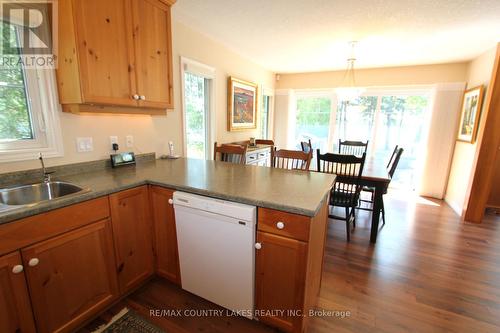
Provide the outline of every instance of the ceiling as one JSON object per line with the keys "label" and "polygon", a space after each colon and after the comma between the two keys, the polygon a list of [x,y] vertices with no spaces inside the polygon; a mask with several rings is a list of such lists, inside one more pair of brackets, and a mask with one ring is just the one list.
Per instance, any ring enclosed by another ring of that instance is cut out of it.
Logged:
{"label": "ceiling", "polygon": [[178,0],[172,11],[175,19],[213,38],[239,54],[276,73],[318,71],[344,69],[349,52],[348,41],[359,40],[356,50],[356,68],[365,68],[455,62],[471,60],[494,46],[500,39],[500,0],[350,0],[346,1],[332,0]]}

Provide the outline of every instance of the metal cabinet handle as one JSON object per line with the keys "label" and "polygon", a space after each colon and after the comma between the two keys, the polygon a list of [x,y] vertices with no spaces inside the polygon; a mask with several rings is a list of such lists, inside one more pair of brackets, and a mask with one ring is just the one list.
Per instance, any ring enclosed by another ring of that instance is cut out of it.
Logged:
{"label": "metal cabinet handle", "polygon": [[22,272],[23,272],[24,268],[23,265],[16,265],[12,268],[12,272],[15,274],[18,274]]}
{"label": "metal cabinet handle", "polygon": [[140,98],[140,96],[136,94],[135,94],[131,97],[135,100],[139,100]]}
{"label": "metal cabinet handle", "polygon": [[173,199],[168,199],[168,202],[171,206],[173,203]]}
{"label": "metal cabinet handle", "polygon": [[143,95],[141,95],[140,98],[140,100],[146,100],[146,97]]}
{"label": "metal cabinet handle", "polygon": [[282,229],[284,229],[285,225],[284,223],[280,221],[281,222],[277,222],[276,225],[276,227],[281,230]]}
{"label": "metal cabinet handle", "polygon": [[30,259],[28,263],[30,267],[34,267],[38,265],[39,263],[39,259],[37,258],[33,258],[31,259]]}
{"label": "metal cabinet handle", "polygon": [[260,243],[256,243],[255,245],[255,249],[260,250],[262,248],[262,244]]}

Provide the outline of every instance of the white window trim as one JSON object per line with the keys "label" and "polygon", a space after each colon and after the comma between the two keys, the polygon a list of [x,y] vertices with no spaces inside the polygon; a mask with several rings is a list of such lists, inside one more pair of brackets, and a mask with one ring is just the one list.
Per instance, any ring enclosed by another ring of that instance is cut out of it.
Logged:
{"label": "white window trim", "polygon": [[187,157],[187,144],[186,121],[185,83],[184,78],[184,74],[187,72],[203,77],[206,79],[210,80],[209,89],[209,95],[210,102],[208,114],[208,119],[206,119],[207,136],[208,138],[206,145],[206,159],[210,159],[213,155],[213,146],[216,136],[216,95],[215,97],[216,89],[216,70],[215,68],[194,60],[181,56],[180,59],[180,72],[181,90],[182,112],[183,152],[183,156]]}
{"label": "white window trim", "polygon": [[39,99],[40,110],[36,110],[36,106],[31,109],[33,122],[38,122],[32,127],[41,129],[45,134],[45,140],[43,145],[37,140],[32,141],[32,143],[20,147],[13,143],[11,149],[0,150],[0,163],[5,162],[14,162],[34,159],[38,158],[38,154],[41,153],[47,158],[60,157],[64,155],[59,114],[61,107],[58,101],[57,88],[54,70],[44,70],[38,69],[29,71],[34,71],[35,79],[30,78],[26,84],[28,87],[28,104],[35,97]]}
{"label": "white window trim", "polygon": [[[269,97],[268,124],[268,138],[272,140],[274,140],[274,106],[275,90],[272,88],[262,85],[260,89],[262,98],[263,96],[267,96]],[[260,111],[258,115],[261,115]]]}

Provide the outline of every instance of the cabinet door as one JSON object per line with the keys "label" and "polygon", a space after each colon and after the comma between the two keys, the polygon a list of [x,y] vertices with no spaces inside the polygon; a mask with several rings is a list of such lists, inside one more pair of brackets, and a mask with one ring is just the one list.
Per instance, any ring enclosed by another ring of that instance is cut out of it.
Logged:
{"label": "cabinet door", "polygon": [[257,234],[257,242],[261,244],[261,249],[256,251],[256,309],[272,312],[276,310],[284,310],[283,315],[273,316],[262,316],[258,318],[262,321],[288,332],[301,332],[302,322],[301,312],[304,308],[304,296],[307,250],[307,243],[259,231]]}
{"label": "cabinet door", "polygon": [[120,291],[124,293],[134,288],[141,282],[153,274],[153,257],[152,226],[149,209],[148,186],[143,186],[136,188],[120,192],[110,195],[110,202],[113,231],[115,243],[116,261]]}
{"label": "cabinet door", "polygon": [[104,220],[34,245],[22,250],[22,255],[32,301],[38,332],[52,332],[71,331],[85,320],[89,319],[115,300],[118,294],[115,265],[113,252],[111,228],[109,220]]}
{"label": "cabinet door", "polygon": [[24,274],[22,267],[22,262],[20,253],[17,252],[0,257],[0,332],[11,333],[22,333],[35,332],[35,329],[29,297]]}
{"label": "cabinet door", "polygon": [[73,14],[75,22],[77,35],[76,39],[79,58],[83,99],[83,103],[91,103],[130,106],[137,106],[137,102],[132,95],[137,94],[135,82],[133,42],[132,35],[130,2],[126,0],[89,0],[79,1],[73,0],[74,8]]}
{"label": "cabinet door", "polygon": [[140,106],[155,108],[173,108],[172,54],[171,39],[171,20],[170,7],[157,0],[132,0],[133,5],[135,53],[136,61],[137,91],[141,98],[139,102]]}
{"label": "cabinet door", "polygon": [[181,284],[178,252],[176,232],[175,217],[174,211],[172,203],[173,197],[173,191],[159,187],[153,186],[151,189],[151,200],[154,224],[155,246],[155,250],[156,272],[160,275],[179,285]]}

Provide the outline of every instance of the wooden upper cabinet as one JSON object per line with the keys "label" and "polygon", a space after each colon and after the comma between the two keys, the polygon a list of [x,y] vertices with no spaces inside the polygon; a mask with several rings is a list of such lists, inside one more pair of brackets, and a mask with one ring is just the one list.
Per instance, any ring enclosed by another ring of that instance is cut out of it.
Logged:
{"label": "wooden upper cabinet", "polygon": [[113,250],[113,244],[110,220],[103,220],[39,243],[22,250],[22,255],[38,332],[64,332],[73,331],[81,322],[89,319],[114,301],[118,296],[118,289]]}
{"label": "wooden upper cabinet", "polygon": [[171,27],[170,6],[159,0],[59,0],[59,61],[57,73],[59,96],[64,111],[73,112],[111,112],[156,114],[169,108],[173,108]]}
{"label": "wooden upper cabinet", "polygon": [[133,8],[133,22],[135,49],[136,66],[137,90],[140,97],[139,105],[144,107],[161,108],[173,108],[173,93],[171,41],[171,20],[170,7],[157,0],[131,0]]}
{"label": "wooden upper cabinet", "polygon": [[138,103],[133,97],[136,90],[136,84],[133,73],[134,57],[131,35],[131,28],[126,17],[131,14],[128,5],[128,1],[120,0],[80,0],[74,2],[77,47],[80,64],[83,102],[89,103],[133,106]]}
{"label": "wooden upper cabinet", "polygon": [[0,257],[0,332],[11,333],[28,333],[35,332],[35,329],[29,297],[24,274],[22,267],[22,260],[18,251],[17,252]]}
{"label": "wooden upper cabinet", "polygon": [[116,257],[116,261],[120,291],[124,293],[134,288],[154,273],[153,254],[152,227],[149,208],[148,186],[143,186],[110,195],[110,202]]}
{"label": "wooden upper cabinet", "polygon": [[156,272],[160,275],[179,285],[181,284],[180,273],[178,250],[176,232],[175,216],[173,206],[173,191],[171,190],[156,186],[152,186],[150,192],[151,204],[154,223],[155,247]]}

